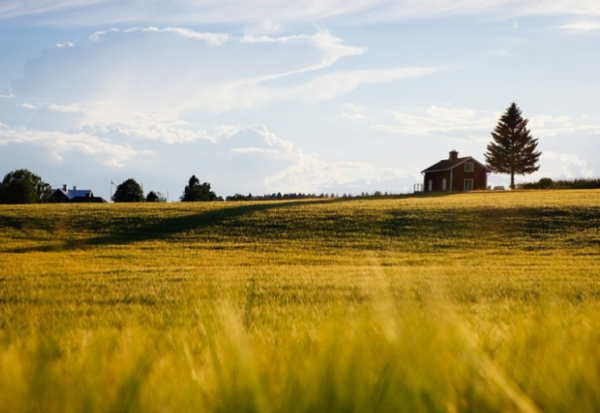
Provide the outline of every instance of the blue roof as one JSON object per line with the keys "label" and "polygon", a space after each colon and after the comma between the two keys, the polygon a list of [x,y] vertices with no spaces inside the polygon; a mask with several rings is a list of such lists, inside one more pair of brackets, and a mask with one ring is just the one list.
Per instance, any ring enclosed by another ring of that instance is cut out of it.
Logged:
{"label": "blue roof", "polygon": [[77,197],[81,197],[85,198],[89,197],[93,197],[93,193],[92,190],[86,189],[87,190],[77,189],[69,189],[65,190],[61,188],[57,188],[59,189],[55,189],[53,193],[57,191],[59,191],[62,193],[70,200]]}

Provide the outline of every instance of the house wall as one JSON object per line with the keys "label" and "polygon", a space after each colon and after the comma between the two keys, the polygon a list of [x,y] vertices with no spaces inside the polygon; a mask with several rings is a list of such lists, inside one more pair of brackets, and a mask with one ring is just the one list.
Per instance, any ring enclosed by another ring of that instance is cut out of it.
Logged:
{"label": "house wall", "polygon": [[52,194],[51,198],[51,202],[54,203],[65,203],[70,202],[69,198],[60,191],[58,190],[57,190]]}
{"label": "house wall", "polygon": [[466,172],[464,164],[462,164],[453,169],[453,191],[464,191],[465,189],[464,183],[465,179],[473,179],[473,190],[483,190],[487,188],[487,171],[477,163],[474,163],[474,168],[473,172]]}
{"label": "house wall", "polygon": [[[443,192],[443,178],[446,178],[446,191],[460,192],[465,190],[465,179],[473,179],[473,190],[483,190],[487,188],[487,171],[477,163],[474,163],[474,168],[473,172],[465,172],[465,164],[461,164],[451,170],[446,171],[432,172],[425,173],[424,178],[424,192]],[[431,191],[429,189],[429,180],[433,180],[433,185]]]}
{"label": "house wall", "polygon": [[[450,191],[450,181],[451,175],[450,171],[440,171],[438,172],[433,172],[425,173],[424,178],[424,192],[439,192],[443,191],[443,179],[446,178],[446,187],[445,191]],[[431,191],[429,187],[429,180],[433,180],[433,185]]]}

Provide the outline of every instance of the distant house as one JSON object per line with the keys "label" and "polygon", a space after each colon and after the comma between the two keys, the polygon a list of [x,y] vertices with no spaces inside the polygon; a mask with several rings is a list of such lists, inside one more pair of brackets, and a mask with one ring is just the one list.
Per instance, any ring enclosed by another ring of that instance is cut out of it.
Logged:
{"label": "distant house", "polygon": [[428,192],[462,191],[481,190],[487,188],[487,176],[489,172],[488,168],[483,164],[471,157],[463,157],[459,158],[457,150],[452,150],[449,155],[448,159],[442,160],[426,169],[421,172],[424,176],[423,191]]}
{"label": "distant house", "polygon": [[54,189],[51,196],[51,202],[56,203],[103,203],[108,202],[100,197],[95,197],[92,191],[88,189],[84,190],[80,189],[75,185],[71,190],[65,183],[62,188]]}

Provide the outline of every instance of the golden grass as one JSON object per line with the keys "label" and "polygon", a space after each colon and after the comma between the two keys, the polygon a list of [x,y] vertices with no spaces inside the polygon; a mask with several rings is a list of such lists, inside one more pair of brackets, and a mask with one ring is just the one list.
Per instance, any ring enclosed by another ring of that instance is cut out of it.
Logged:
{"label": "golden grass", "polygon": [[0,412],[139,411],[345,411],[525,411],[597,411],[600,401],[600,191],[478,193],[433,197],[402,197],[381,199],[212,204],[0,206]]}

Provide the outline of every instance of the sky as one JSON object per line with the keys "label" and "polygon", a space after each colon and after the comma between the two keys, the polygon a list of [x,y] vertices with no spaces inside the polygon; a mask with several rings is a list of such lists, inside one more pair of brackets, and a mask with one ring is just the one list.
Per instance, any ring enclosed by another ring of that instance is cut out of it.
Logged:
{"label": "sky", "polygon": [[[55,188],[75,185],[108,199],[116,184],[133,177],[146,191],[159,191],[171,201],[178,201],[189,178],[195,175],[223,197],[237,193],[260,195],[281,192],[356,194],[375,192],[408,193],[423,179],[420,172],[455,151],[482,161],[498,118],[514,102],[520,107],[542,152],[539,172],[517,177],[516,182],[529,182],[543,178],[564,179],[600,177],[600,2],[593,0],[172,0],[0,0],[0,176],[21,168],[29,169]],[[490,174],[489,185],[509,185],[509,176]]]}

